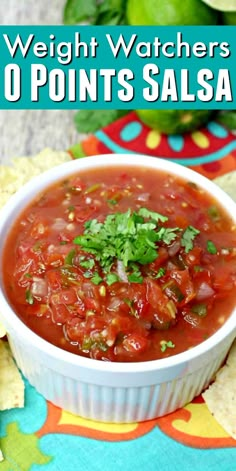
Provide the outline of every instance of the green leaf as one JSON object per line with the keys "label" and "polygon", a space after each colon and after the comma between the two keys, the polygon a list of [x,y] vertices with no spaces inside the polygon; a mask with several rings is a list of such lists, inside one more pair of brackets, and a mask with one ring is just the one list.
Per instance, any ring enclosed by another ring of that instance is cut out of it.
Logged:
{"label": "green leaf", "polygon": [[142,278],[141,274],[135,273],[131,273],[133,274],[128,275],[128,281],[132,283],[142,283],[143,281],[143,276]]}
{"label": "green leaf", "polygon": [[193,241],[195,238],[195,237],[201,232],[192,226],[188,226],[183,233],[181,239],[181,246],[185,248],[185,252],[188,253],[193,247]]}
{"label": "green leaf", "polygon": [[225,126],[230,130],[236,130],[236,110],[231,110],[233,111],[224,111],[218,115],[217,120],[219,122]]}
{"label": "green leaf", "polygon": [[98,4],[98,13],[96,18],[94,22],[94,24],[101,25],[115,25],[124,24],[128,22],[125,20],[126,12],[126,8],[127,0],[103,0],[102,2]]}
{"label": "green leaf", "polygon": [[33,295],[30,289],[28,289],[30,288],[26,289],[25,295],[27,303],[31,305],[35,304],[34,303],[34,300]]}
{"label": "green leaf", "polygon": [[210,240],[208,240],[207,243],[207,251],[211,254],[217,254],[217,249],[214,243]]}
{"label": "green leaf", "polygon": [[92,282],[96,285],[100,284],[103,280],[101,276],[96,272],[95,272],[91,279]]}
{"label": "green leaf", "polygon": [[160,267],[157,273],[153,278],[159,279],[160,278],[164,276],[166,272],[165,268],[161,267]]}
{"label": "green leaf", "polygon": [[75,249],[72,249],[67,255],[65,258],[65,264],[67,265],[71,265],[73,264],[73,260],[75,256],[76,252]]}
{"label": "green leaf", "polygon": [[119,203],[114,199],[108,199],[107,202],[109,205],[116,205]]}
{"label": "green leaf", "polygon": [[67,1],[64,8],[63,17],[63,22],[67,25],[71,25],[76,24],[84,20],[92,20],[96,17],[97,11],[97,9],[96,0],[67,0]]}
{"label": "green leaf", "polygon": [[167,341],[163,340],[160,342],[161,346],[161,351],[164,353],[165,352],[167,348],[175,348],[175,344],[173,344],[173,342],[171,340]]}
{"label": "green leaf", "polygon": [[94,259],[90,258],[91,259],[83,260],[83,259],[79,261],[80,265],[84,268],[88,269],[92,269],[94,267],[95,263]]}
{"label": "green leaf", "polygon": [[157,222],[159,222],[159,221],[163,223],[167,221],[168,221],[168,217],[164,216],[163,215],[153,211],[149,210],[146,208],[140,208],[138,212],[138,216],[139,215],[145,218],[150,218]]}
{"label": "green leaf", "polygon": [[111,285],[118,281],[119,281],[119,279],[118,275],[117,275],[114,273],[109,273],[106,278],[106,281],[108,285]]}
{"label": "green leaf", "polygon": [[179,232],[180,230],[180,229],[176,227],[177,228],[163,228],[164,230],[163,229],[162,239],[165,244],[168,245],[174,240],[175,240],[177,236],[176,232]]}
{"label": "green leaf", "polygon": [[[104,273],[109,275],[112,267],[115,268],[117,264],[117,260],[122,263],[128,274],[128,281],[138,283],[142,282],[142,274],[140,271],[140,265],[147,265],[154,261],[158,255],[158,242],[163,242],[168,245],[176,236],[176,232],[180,230],[179,228],[167,228],[157,225],[160,220],[166,223],[167,217],[149,210],[145,208],[141,208],[138,212],[131,212],[130,209],[123,213],[118,212],[107,216],[102,224],[95,219],[86,222],[84,226],[85,230],[83,234],[78,236],[74,239],[74,243],[78,245],[86,252],[94,255],[95,260],[99,263]],[[192,246],[192,239],[200,232],[196,229],[190,226],[183,233],[182,240],[182,244],[188,251]],[[112,273],[111,278],[107,278],[108,285],[114,277],[114,273]],[[159,277],[165,273],[160,270]],[[85,268],[93,268],[88,266],[85,261]]]}
{"label": "green leaf", "polygon": [[218,209],[217,206],[213,205],[208,208],[208,213],[212,220],[215,222],[219,221],[221,217]]}
{"label": "green leaf", "polygon": [[74,120],[77,131],[81,133],[92,133],[110,124],[120,118],[126,115],[130,111],[126,110],[79,110],[75,115]]}

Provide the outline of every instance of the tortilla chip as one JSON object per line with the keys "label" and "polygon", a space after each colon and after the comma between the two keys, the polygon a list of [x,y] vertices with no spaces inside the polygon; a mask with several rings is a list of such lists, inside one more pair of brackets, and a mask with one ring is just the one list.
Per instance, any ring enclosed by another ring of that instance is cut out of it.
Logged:
{"label": "tortilla chip", "polygon": [[0,339],[0,410],[5,410],[18,407],[20,408],[24,407],[24,383],[14,361],[11,353],[7,343]]}
{"label": "tortilla chip", "polygon": [[214,179],[214,183],[215,183],[221,187],[225,192],[229,194],[234,201],[236,201],[236,171],[233,171]]}
{"label": "tortilla chip", "polygon": [[225,365],[220,369],[216,375],[216,379],[202,395],[211,413],[217,421],[232,438],[236,439],[236,377],[235,373],[236,359],[236,340],[231,349]]}
{"label": "tortilla chip", "polygon": [[55,166],[71,160],[69,153],[56,151],[49,149],[45,149],[34,156],[28,157],[17,157],[13,159],[9,166],[5,165],[0,165],[0,207],[4,206],[11,195],[21,188],[24,184],[35,176]]}
{"label": "tortilla chip", "polygon": [[6,331],[4,327],[1,323],[0,321],[0,338],[4,337],[6,335]]}

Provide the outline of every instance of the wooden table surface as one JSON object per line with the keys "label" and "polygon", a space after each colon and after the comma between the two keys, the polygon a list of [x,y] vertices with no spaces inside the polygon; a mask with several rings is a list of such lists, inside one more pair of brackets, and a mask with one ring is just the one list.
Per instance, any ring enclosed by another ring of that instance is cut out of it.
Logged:
{"label": "wooden table surface", "polygon": [[[77,132],[74,126],[73,119],[74,111],[64,110],[0,110],[0,163],[6,163],[13,157],[18,156],[35,154],[45,147],[49,147],[59,150],[63,150],[68,148],[82,138]],[[62,24],[62,18],[63,6],[66,0],[0,0],[0,25],[23,25],[27,24],[36,25],[58,25]]]}

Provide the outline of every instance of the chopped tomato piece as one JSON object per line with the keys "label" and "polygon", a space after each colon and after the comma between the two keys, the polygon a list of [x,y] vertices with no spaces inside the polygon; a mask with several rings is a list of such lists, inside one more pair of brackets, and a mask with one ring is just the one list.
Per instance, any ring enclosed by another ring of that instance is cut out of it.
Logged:
{"label": "chopped tomato piece", "polygon": [[181,291],[184,295],[184,300],[182,301],[181,299],[181,304],[185,304],[192,300],[195,296],[196,295],[195,291],[194,286],[191,280],[189,270],[187,269],[185,270],[173,270],[171,273],[171,278],[175,280]]}
{"label": "chopped tomato piece", "polygon": [[46,277],[50,291],[55,292],[53,291],[58,291],[62,286],[62,276],[59,270],[51,270],[46,272]]}
{"label": "chopped tomato piece", "polygon": [[56,324],[64,325],[73,315],[69,310],[64,304],[56,304],[51,306],[52,314],[52,322]]}
{"label": "chopped tomato piece", "polygon": [[123,341],[123,345],[126,350],[132,353],[140,353],[146,350],[147,346],[148,346],[148,342],[147,338],[141,336],[137,334],[129,334]]}

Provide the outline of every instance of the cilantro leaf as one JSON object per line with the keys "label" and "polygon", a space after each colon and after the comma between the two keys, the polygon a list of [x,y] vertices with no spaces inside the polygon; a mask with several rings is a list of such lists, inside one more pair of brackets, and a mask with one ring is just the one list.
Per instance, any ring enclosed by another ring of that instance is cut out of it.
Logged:
{"label": "cilantro leaf", "polygon": [[217,254],[217,249],[214,243],[210,240],[208,240],[207,243],[207,251],[212,254]]}
{"label": "cilantro leaf", "polygon": [[157,273],[154,277],[154,278],[158,279],[164,276],[166,272],[165,268],[161,267],[160,267]]}
{"label": "cilantro leaf", "polygon": [[181,237],[181,246],[185,248],[185,252],[188,253],[193,247],[193,241],[195,238],[195,237],[201,232],[192,226],[188,226],[184,231]]}
{"label": "cilantro leaf", "polygon": [[120,280],[119,279],[118,275],[117,275],[114,273],[109,273],[108,275],[107,273],[106,280],[107,284],[110,285],[111,285],[116,282]]}
{"label": "cilantro leaf", "polygon": [[85,260],[81,260],[80,258],[80,262],[79,262],[82,267],[88,269],[92,269],[94,267],[95,263],[94,259],[92,258]]}
{"label": "cilantro leaf", "polygon": [[[111,284],[120,279],[112,269],[116,267],[117,261],[122,262],[124,268],[127,272],[128,282],[141,283],[143,279],[140,269],[140,265],[146,265],[152,263],[158,256],[158,242],[168,245],[177,237],[177,234],[181,229],[177,227],[173,228],[160,227],[159,222],[165,223],[169,218],[146,208],[141,208],[136,212],[129,209],[123,213],[118,212],[107,215],[103,223],[99,222],[95,219],[86,222],[84,233],[74,238],[74,243],[80,246],[82,250],[94,256],[93,262],[82,261],[81,265],[88,269],[92,269],[96,259],[106,277],[107,284]],[[182,234],[181,243],[187,253],[193,247],[192,241],[199,231],[190,225]],[[162,276],[165,272],[162,269],[156,277]]]}
{"label": "cilantro leaf", "polygon": [[132,283],[142,283],[143,281],[143,276],[142,278],[141,274],[135,273],[131,273],[133,274],[128,275],[128,281]]}
{"label": "cilantro leaf", "polygon": [[90,133],[95,132],[100,129],[106,126],[120,118],[126,115],[130,111],[126,110],[84,110],[79,111],[75,114],[74,119],[75,126],[78,132],[85,133]]}
{"label": "cilantro leaf", "polygon": [[161,228],[164,229],[162,235],[162,239],[165,244],[168,245],[174,240],[175,240],[177,236],[176,232],[179,232],[180,230],[180,229],[176,227],[177,228]]}
{"label": "cilantro leaf", "polygon": [[96,272],[95,272],[92,277],[91,280],[95,285],[96,285],[100,284],[103,280],[101,276]]}
{"label": "cilantro leaf", "polygon": [[140,208],[138,212],[139,215],[144,217],[145,218],[150,218],[157,222],[160,221],[163,223],[167,221],[168,221],[168,217],[162,215],[156,212],[149,210],[146,208]]}
{"label": "cilantro leaf", "polygon": [[97,13],[97,9],[96,0],[67,0],[64,9],[63,16],[63,20],[66,25],[72,25],[80,22],[84,20],[93,19],[95,19]]}
{"label": "cilantro leaf", "polygon": [[34,304],[34,300],[33,295],[30,289],[28,289],[30,288],[26,289],[25,295],[26,301],[28,304],[32,305]]}
{"label": "cilantro leaf", "polygon": [[170,340],[168,341],[162,340],[160,343],[161,347],[161,351],[164,353],[165,352],[167,348],[175,348],[175,344],[172,344],[174,343]]}
{"label": "cilantro leaf", "polygon": [[67,255],[65,258],[65,264],[67,265],[71,265],[73,264],[73,260],[75,256],[76,252],[75,249],[72,249]]}

